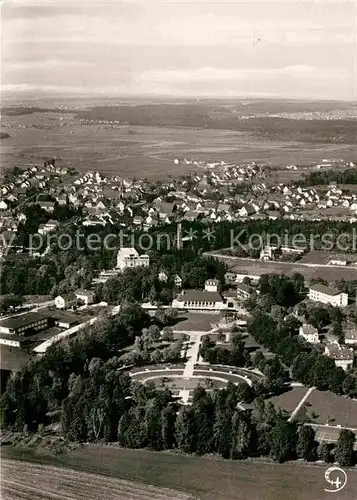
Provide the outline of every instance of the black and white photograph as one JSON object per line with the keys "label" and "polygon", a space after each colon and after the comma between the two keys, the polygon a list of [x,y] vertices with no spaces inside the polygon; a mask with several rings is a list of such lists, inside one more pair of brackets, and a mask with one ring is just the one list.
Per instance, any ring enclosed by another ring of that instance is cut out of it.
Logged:
{"label": "black and white photograph", "polygon": [[1,4],[0,135],[0,493],[3,500],[351,500],[357,499],[357,2],[353,0],[102,0],[3,0]]}

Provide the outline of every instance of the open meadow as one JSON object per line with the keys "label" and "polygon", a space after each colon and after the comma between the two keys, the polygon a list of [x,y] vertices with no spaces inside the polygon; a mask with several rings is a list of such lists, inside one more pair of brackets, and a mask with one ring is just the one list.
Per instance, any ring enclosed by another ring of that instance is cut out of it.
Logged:
{"label": "open meadow", "polygon": [[[131,491],[136,491],[138,495],[143,483],[152,485],[158,488],[168,488],[172,490],[165,493],[157,488],[157,498],[196,498],[202,500],[284,500],[324,500],[330,498],[331,494],[324,491],[328,486],[324,478],[327,467],[318,465],[309,466],[240,461],[226,461],[222,459],[204,458],[141,450],[120,449],[113,446],[87,445],[62,455],[53,456],[48,453],[33,450],[16,448],[3,448],[3,459],[10,458],[40,463],[42,468],[46,465],[63,467],[55,470],[55,476],[40,475],[48,488],[54,488],[58,496],[48,496],[44,498],[69,498],[76,500],[84,497],[76,494],[75,471],[80,471],[78,487],[83,488],[84,478],[90,488],[87,500],[96,499],[96,488],[107,488],[112,492],[119,488],[117,495],[104,497],[123,500],[141,498],[156,498],[151,496],[122,496],[127,483],[121,482],[115,483],[112,478],[119,478],[126,481],[133,481]],[[16,462],[12,465],[12,473],[19,496],[6,496],[6,500],[36,497],[20,496],[26,482],[39,480],[27,463],[25,467]],[[338,493],[338,500],[350,500],[357,497],[357,470],[347,470],[348,478],[347,486]],[[72,487],[70,495],[65,496],[60,494],[61,478],[67,490]],[[3,468],[3,480],[7,475],[7,469]],[[100,483],[98,474],[105,476]],[[87,472],[93,473],[93,476],[86,476]],[[177,497],[171,496],[174,489]],[[154,492],[148,488],[148,493]],[[68,484],[67,479],[73,481]]]}
{"label": "open meadow", "polygon": [[[49,158],[56,157],[60,164],[71,166],[81,171],[100,171],[108,175],[121,175],[125,177],[145,177],[151,179],[182,175],[197,172],[198,168],[191,164],[174,164],[174,158],[210,161],[225,161],[239,163],[247,163],[253,161],[270,164],[277,168],[292,164],[312,166],[326,158],[335,158],[352,159],[355,155],[355,148],[348,144],[338,144],[271,140],[255,136],[252,132],[217,129],[211,129],[175,126],[143,126],[96,124],[82,124],[70,113],[35,112],[27,115],[3,116],[3,122],[10,126],[3,129],[11,136],[1,141],[1,169],[41,163]],[[280,169],[269,181],[273,182],[294,179],[301,175],[301,171],[289,171]]]}

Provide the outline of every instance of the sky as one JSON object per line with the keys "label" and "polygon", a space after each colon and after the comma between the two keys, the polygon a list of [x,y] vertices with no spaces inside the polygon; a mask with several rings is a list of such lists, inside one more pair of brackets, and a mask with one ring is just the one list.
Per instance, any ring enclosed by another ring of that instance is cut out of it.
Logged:
{"label": "sky", "polygon": [[280,2],[258,1],[241,2],[234,0],[126,0],[92,2],[81,0],[49,0],[45,2],[28,0],[4,0],[1,11],[2,62],[1,82],[4,95],[16,95],[49,93],[56,95],[167,96],[222,97],[278,97],[282,98],[356,100],[356,3],[352,2],[321,0],[305,2],[286,0]]}

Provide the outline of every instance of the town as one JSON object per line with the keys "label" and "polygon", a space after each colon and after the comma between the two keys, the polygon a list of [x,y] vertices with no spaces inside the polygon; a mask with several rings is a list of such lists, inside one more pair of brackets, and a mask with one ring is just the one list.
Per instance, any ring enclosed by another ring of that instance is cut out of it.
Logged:
{"label": "town", "polygon": [[[233,451],[220,451],[225,456],[253,456],[267,453],[278,461],[300,458],[329,461],[335,457],[340,464],[353,465],[355,449],[357,381],[357,270],[352,231],[357,212],[357,195],[353,188],[357,173],[354,162],[323,161],[294,181],[272,185],[269,181],[269,167],[255,163],[238,166],[223,162],[195,162],[200,174],[156,182],[105,176],[99,172],[81,173],[52,159],[41,164],[6,171],[1,188],[1,248],[2,252],[0,337],[2,382],[6,425],[19,428],[8,399],[12,384],[33,359],[43,362],[90,339],[91,364],[100,366],[114,355],[117,369],[127,373],[131,382],[156,391],[169,390],[181,418],[189,418],[190,412],[203,397],[210,401],[216,391],[231,391],[245,425],[258,425],[252,419],[258,409],[274,412],[274,423],[292,434],[290,442],[280,450],[279,438],[262,451],[247,443]],[[327,220],[334,235],[328,249],[322,245],[310,249],[308,236],[301,245],[302,237],[314,229],[319,236]],[[136,426],[135,405],[127,409],[133,420],[130,425],[125,414],[117,437],[124,447],[143,446],[128,440],[128,425]],[[74,440],[99,438],[103,432],[102,424],[83,434],[61,419],[70,417],[64,413],[60,420]],[[209,453],[214,447],[203,434],[194,449],[199,454]],[[244,242],[232,248],[232,231],[248,231]],[[58,425],[58,414],[51,420],[44,414],[35,418],[36,425]],[[84,247],[75,244],[74,233],[83,231]],[[283,243],[273,245],[268,237],[270,229]],[[252,248],[250,244],[258,231],[262,246]],[[145,238],[167,244],[143,246]],[[116,238],[124,230],[131,239]],[[67,238],[71,245],[62,248],[61,244]],[[121,339],[117,337],[118,328],[124,328]],[[26,418],[20,424],[34,427]],[[174,447],[174,441],[159,446]],[[193,450],[187,442],[181,449]],[[308,452],[300,447],[308,441]],[[88,240],[99,243],[93,249]]]}

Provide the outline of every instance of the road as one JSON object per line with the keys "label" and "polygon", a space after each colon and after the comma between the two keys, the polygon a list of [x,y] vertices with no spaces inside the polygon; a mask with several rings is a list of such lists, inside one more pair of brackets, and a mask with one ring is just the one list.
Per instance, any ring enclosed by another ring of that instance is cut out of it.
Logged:
{"label": "road", "polygon": [[36,312],[40,310],[54,305],[56,301],[52,300],[49,300],[49,301],[37,303],[24,303],[22,307],[27,309],[24,311],[22,311],[18,313],[5,315],[0,317],[0,321],[7,319],[21,316],[30,312]]}
{"label": "road", "polygon": [[293,420],[298,413],[301,408],[305,402],[309,397],[311,394],[315,389],[315,387],[310,387],[307,391],[291,414],[290,418],[289,419],[290,422],[293,421]]}

